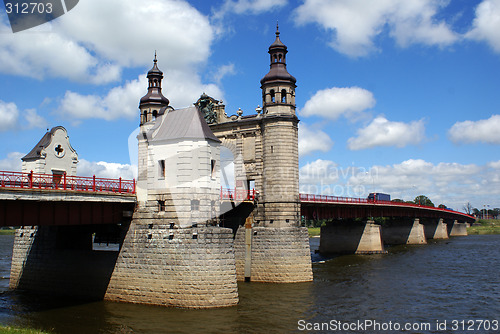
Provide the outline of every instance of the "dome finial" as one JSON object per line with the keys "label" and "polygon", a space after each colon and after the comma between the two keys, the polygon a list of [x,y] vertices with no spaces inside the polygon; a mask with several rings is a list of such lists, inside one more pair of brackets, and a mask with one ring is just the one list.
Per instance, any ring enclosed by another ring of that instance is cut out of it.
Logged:
{"label": "dome finial", "polygon": [[157,63],[157,53],[155,49],[155,52],[154,63]]}
{"label": "dome finial", "polygon": [[280,33],[279,30],[279,23],[277,20],[276,29],[276,35],[278,38]]}

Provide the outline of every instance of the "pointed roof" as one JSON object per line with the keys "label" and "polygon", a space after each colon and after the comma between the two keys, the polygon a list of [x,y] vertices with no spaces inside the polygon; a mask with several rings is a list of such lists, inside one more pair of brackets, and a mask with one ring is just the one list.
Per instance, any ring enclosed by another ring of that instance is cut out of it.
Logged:
{"label": "pointed roof", "polygon": [[171,110],[167,112],[156,120],[156,123],[147,134],[149,141],[157,141],[179,139],[201,139],[221,142],[213,133],[200,112],[194,105],[187,108],[174,110]]}
{"label": "pointed roof", "polygon": [[282,43],[279,37],[280,34],[279,29],[278,23],[277,22],[276,29],[276,39],[273,44],[269,47],[269,51],[270,50],[277,47],[284,48],[285,50],[287,49],[286,45]]}

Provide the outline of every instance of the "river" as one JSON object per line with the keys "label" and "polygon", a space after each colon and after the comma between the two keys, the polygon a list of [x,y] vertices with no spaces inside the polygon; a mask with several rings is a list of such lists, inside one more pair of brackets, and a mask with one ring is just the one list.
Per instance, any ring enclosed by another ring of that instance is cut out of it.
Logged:
{"label": "river", "polygon": [[[370,333],[397,333],[409,325],[407,333],[498,333],[500,316],[500,235],[476,235],[431,242],[427,245],[389,247],[388,254],[342,256],[326,260],[313,253],[314,282],[293,284],[239,283],[240,304],[235,307],[210,310],[190,310],[110,302],[74,303],[57,300],[46,300],[9,290],[8,282],[13,236],[0,236],[0,324],[32,327],[55,333],[283,333],[297,332]],[[314,237],[311,242],[312,249],[317,248],[319,239]]]}

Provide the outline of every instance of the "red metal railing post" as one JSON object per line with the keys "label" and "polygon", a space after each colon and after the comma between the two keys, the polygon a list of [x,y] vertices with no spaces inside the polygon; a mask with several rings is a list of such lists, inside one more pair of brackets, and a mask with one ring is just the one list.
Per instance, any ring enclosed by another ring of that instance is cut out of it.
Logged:
{"label": "red metal railing post", "polygon": [[63,187],[65,191],[67,189],[66,176],[66,172],[65,170],[63,177]]}
{"label": "red metal railing post", "polygon": [[31,170],[28,176],[29,180],[29,187],[31,190],[33,183],[33,171]]}
{"label": "red metal railing post", "polygon": [[120,176],[119,181],[119,187],[118,192],[121,193],[122,191],[121,187],[122,189],[122,179]]}
{"label": "red metal railing post", "polygon": [[133,179],[133,193],[136,193],[136,181],[137,180]]}
{"label": "red metal railing post", "polygon": [[93,188],[92,188],[95,193],[96,190],[96,183],[95,182],[96,178],[94,174],[93,177]]}

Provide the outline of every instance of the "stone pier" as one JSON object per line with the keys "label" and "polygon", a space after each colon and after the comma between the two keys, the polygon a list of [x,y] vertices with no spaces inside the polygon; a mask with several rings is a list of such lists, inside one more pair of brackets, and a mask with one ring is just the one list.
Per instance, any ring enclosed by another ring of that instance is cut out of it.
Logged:
{"label": "stone pier", "polygon": [[449,223],[448,225],[449,235],[450,237],[455,236],[468,236],[466,223],[460,223],[456,220],[454,220],[453,223]]}
{"label": "stone pier", "polygon": [[425,244],[427,243],[424,231],[424,225],[420,223],[419,217],[412,220],[391,221],[382,227],[382,232],[383,242],[390,245],[407,244]]}
{"label": "stone pier", "polygon": [[145,210],[137,210],[121,250],[105,296],[106,300],[190,308],[210,308],[236,305],[238,300],[232,229],[212,226],[188,227],[182,228]]}
{"label": "stone pier", "polygon": [[28,291],[32,293],[51,296],[70,297],[75,299],[90,300],[102,300],[104,296],[118,256],[118,251],[96,251],[92,249],[92,233],[104,226],[88,225],[78,226],[28,226],[18,229],[15,234],[9,288]]}
{"label": "stone pier", "polygon": [[319,250],[321,254],[362,254],[385,253],[381,235],[381,227],[370,220],[365,223],[349,220],[347,221],[341,221],[331,222],[321,227],[320,245]]}
{"label": "stone pier", "polygon": [[424,227],[425,237],[428,239],[449,239],[447,227],[442,218],[439,219],[429,219],[424,222]]}
{"label": "stone pier", "polygon": [[[309,238],[307,228],[303,227],[284,227],[280,228],[262,227],[253,227],[251,230],[251,268],[250,281],[260,282],[283,283],[291,283],[313,281],[312,271]],[[245,280],[245,226],[240,226],[238,230],[234,241],[235,245],[236,268],[237,278],[241,281]]]}

